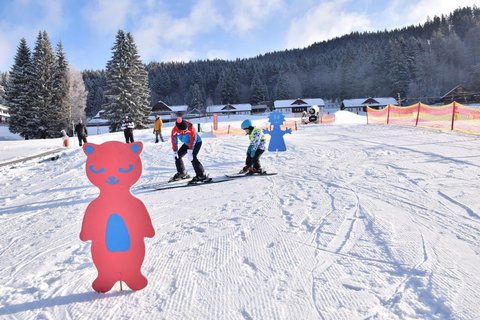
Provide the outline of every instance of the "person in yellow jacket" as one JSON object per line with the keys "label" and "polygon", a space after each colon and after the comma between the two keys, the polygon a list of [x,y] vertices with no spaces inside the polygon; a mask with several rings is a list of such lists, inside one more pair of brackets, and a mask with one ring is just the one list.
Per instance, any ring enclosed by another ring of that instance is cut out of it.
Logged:
{"label": "person in yellow jacket", "polygon": [[163,122],[160,116],[158,114],[155,119],[154,125],[153,132],[155,135],[156,140],[155,143],[158,143],[159,141],[159,136],[161,140],[163,143],[164,141],[164,139],[161,132],[162,131],[163,123]]}

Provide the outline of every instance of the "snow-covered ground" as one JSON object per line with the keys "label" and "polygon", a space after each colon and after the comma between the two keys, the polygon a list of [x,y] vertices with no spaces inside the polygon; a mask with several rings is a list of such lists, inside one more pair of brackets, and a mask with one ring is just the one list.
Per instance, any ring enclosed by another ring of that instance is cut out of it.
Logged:
{"label": "snow-covered ground", "polygon": [[[338,111],[336,124],[300,126],[298,131],[285,136],[288,152],[263,154],[262,161],[267,171],[278,172],[277,176],[244,178],[222,183],[188,188],[151,192],[143,186],[167,180],[175,172],[169,142],[155,144],[151,129],[134,131],[136,139],[144,142],[142,177],[131,192],[143,201],[149,211],[156,233],[154,238],[145,240],[147,251],[142,270],[150,282],[144,290],[134,292],[117,284],[107,295],[93,292],[90,285],[97,275],[90,254],[90,244],[78,239],[85,208],[99,193],[85,176],[85,155],[78,146],[67,149],[59,160],[38,163],[38,159],[0,168],[0,318],[5,319],[478,319],[480,315],[480,197],[480,137],[418,128],[364,124],[364,118]],[[211,177],[237,172],[243,165],[248,138],[244,136],[213,137],[207,131],[199,157]],[[23,141],[0,141],[0,162],[61,146],[60,139]],[[96,143],[112,140],[124,141],[121,133],[90,135],[90,141]],[[241,119],[223,119],[239,127]],[[266,122],[266,118],[254,120],[258,125]],[[163,134],[167,137],[171,127],[166,126]]]}

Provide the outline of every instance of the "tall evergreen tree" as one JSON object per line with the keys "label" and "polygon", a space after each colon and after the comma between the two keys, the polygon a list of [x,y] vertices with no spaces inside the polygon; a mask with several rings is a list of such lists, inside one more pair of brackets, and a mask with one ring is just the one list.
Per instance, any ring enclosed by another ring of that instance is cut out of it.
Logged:
{"label": "tall evergreen tree", "polygon": [[286,79],[284,75],[280,75],[278,79],[278,81],[275,88],[275,100],[283,100],[291,98],[288,93],[288,84]]}
{"label": "tall evergreen tree", "polygon": [[31,130],[35,138],[47,138],[59,135],[52,135],[52,118],[51,109],[54,104],[55,94],[54,96],[55,72],[56,58],[48,36],[48,32],[44,31],[38,34],[33,54],[33,69],[34,78],[32,87],[34,99],[33,104],[33,116]]}
{"label": "tall evergreen tree", "polygon": [[73,129],[73,124],[78,122],[81,118],[85,122],[86,115],[85,113],[87,97],[87,92],[82,78],[82,74],[78,71],[70,69],[68,74],[69,82],[68,80],[69,86],[68,93],[67,97],[70,108],[68,112],[68,123],[70,128]]}
{"label": "tall evergreen tree", "polygon": [[71,123],[71,119],[70,112],[72,107],[68,98],[70,84],[69,83],[69,68],[63,49],[62,43],[60,41],[57,45],[56,54],[56,62],[54,72],[53,100],[50,112],[51,124],[49,127],[49,136],[53,137],[59,134],[62,129],[67,129]]}
{"label": "tall evergreen tree", "polygon": [[249,101],[252,105],[256,105],[267,100],[267,87],[261,80],[259,74],[255,72],[250,86],[250,90],[251,92]]}
{"label": "tall evergreen tree", "polygon": [[18,46],[14,64],[11,70],[9,79],[7,83],[5,95],[6,104],[9,108],[10,117],[9,122],[9,130],[13,133],[17,133],[26,139],[32,138],[35,132],[31,132],[31,125],[36,115],[33,112],[32,104],[33,100],[31,89],[33,80],[31,57],[31,53],[26,41],[23,37]]}
{"label": "tall evergreen tree", "polygon": [[236,74],[235,70],[229,68],[225,74],[223,85],[221,93],[221,100],[222,104],[228,104],[226,103],[234,104],[239,102],[239,85],[238,78]]}
{"label": "tall evergreen tree", "polygon": [[106,83],[105,94],[108,102],[104,107],[106,116],[110,123],[110,131],[113,132],[120,129],[124,116],[128,115],[135,123],[137,128],[144,128],[148,127],[148,116],[150,112],[148,78],[147,73],[144,66],[141,62],[132,35],[129,33],[125,34],[124,30],[119,30],[117,34],[115,43],[113,49],[113,55],[111,60],[107,62],[106,73]]}
{"label": "tall evergreen tree", "polygon": [[196,109],[196,112],[205,112],[206,109],[205,104],[205,99],[203,94],[200,89],[200,86],[196,83],[192,85],[191,85],[186,97],[186,102],[189,107],[191,111]]}

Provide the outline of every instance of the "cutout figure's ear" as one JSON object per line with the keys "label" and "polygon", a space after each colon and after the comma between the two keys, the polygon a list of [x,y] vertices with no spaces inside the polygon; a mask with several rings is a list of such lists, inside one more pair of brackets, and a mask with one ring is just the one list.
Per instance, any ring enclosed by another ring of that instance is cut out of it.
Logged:
{"label": "cutout figure's ear", "polygon": [[130,143],[130,147],[133,152],[139,154],[142,152],[143,148],[143,143],[141,142],[135,142],[131,144]]}
{"label": "cutout figure's ear", "polygon": [[88,156],[92,154],[94,153],[92,152],[94,152],[97,145],[96,145],[92,143],[85,143],[83,147],[83,149],[84,153]]}

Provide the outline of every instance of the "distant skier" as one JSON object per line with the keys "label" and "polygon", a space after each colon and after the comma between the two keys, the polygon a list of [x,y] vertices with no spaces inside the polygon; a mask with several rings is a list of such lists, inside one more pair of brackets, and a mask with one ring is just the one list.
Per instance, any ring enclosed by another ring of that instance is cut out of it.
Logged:
{"label": "distant skier", "polygon": [[129,119],[129,117],[130,116],[126,115],[122,124],[122,129],[124,130],[124,134],[126,142],[127,143],[133,143],[134,141],[133,132],[134,126],[135,126],[133,121]]}
{"label": "distant skier", "polygon": [[[170,180],[173,181],[189,178],[185,170],[185,167],[182,158],[186,154],[191,162],[196,175],[190,182],[201,182],[207,179],[203,166],[198,159],[197,156],[202,145],[202,140],[200,136],[196,131],[192,123],[179,117],[176,121],[174,127],[171,132],[171,140],[177,172]],[[183,143],[179,149],[179,142]]]}
{"label": "distant skier", "polygon": [[87,139],[88,133],[86,127],[83,123],[82,119],[80,119],[78,123],[75,127],[75,132],[79,141],[79,146],[81,146],[84,144],[82,143],[87,143]]}
{"label": "distant skier", "polygon": [[260,128],[254,126],[250,120],[245,120],[241,123],[241,127],[249,136],[250,144],[247,150],[246,156],[246,160],[244,168],[239,172],[240,174],[245,173],[249,174],[260,173],[264,172],[261,167],[260,160],[261,155],[264,153],[265,149],[266,139],[264,134]]}

